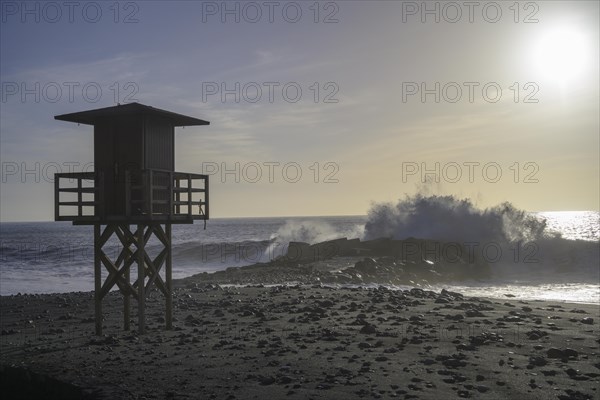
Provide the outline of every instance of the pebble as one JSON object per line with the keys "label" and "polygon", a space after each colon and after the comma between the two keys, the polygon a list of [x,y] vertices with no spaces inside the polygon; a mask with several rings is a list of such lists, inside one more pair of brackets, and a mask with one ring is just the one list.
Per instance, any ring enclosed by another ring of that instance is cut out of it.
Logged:
{"label": "pebble", "polygon": [[548,358],[563,358],[565,355],[563,351],[559,349],[555,348],[551,348],[547,350],[546,354]]}
{"label": "pebble", "polygon": [[576,350],[569,348],[567,348],[563,350],[563,352],[566,357],[573,358],[577,358],[579,354]]}
{"label": "pebble", "polygon": [[477,387],[476,385],[476,390],[481,393],[484,393],[490,390],[491,389],[487,386],[483,385],[478,385]]}
{"label": "pebble", "polygon": [[367,324],[363,326],[363,327],[360,331],[360,333],[367,334],[375,334],[377,331],[375,326],[371,324]]}
{"label": "pebble", "polygon": [[540,356],[531,356],[533,357],[529,357],[529,361],[530,365],[537,366],[543,366],[547,364],[547,362],[545,358]]}
{"label": "pebble", "polygon": [[466,311],[465,314],[468,317],[485,317],[485,315],[478,310],[474,309],[470,309]]}

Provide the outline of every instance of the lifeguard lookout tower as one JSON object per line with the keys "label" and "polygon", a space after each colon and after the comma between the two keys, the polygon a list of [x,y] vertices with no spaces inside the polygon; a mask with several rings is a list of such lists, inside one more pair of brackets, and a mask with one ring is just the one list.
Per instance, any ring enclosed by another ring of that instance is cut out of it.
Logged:
{"label": "lifeguard lookout tower", "polygon": [[[124,329],[130,329],[130,298],[138,300],[138,331],[143,334],[145,327],[145,297],[155,285],[166,297],[166,328],[172,328],[172,271],[171,224],[190,224],[197,220],[207,220],[209,216],[209,196],[208,175],[175,172],[174,144],[176,127],[208,125],[207,121],[136,103],[55,116],[55,119],[94,126],[94,172],[74,173],[59,173],[55,175],[55,221],[71,221],[76,225],[94,225],[95,316],[96,334],[102,334],[102,300],[115,284],[124,296]],[[112,260],[104,247],[112,237],[118,238],[119,247]],[[146,246],[153,235],[160,244],[160,250],[149,254]],[[137,264],[137,280],[130,282],[130,270],[133,263]],[[102,265],[106,269],[104,281]],[[160,273],[164,265],[164,278]]]}

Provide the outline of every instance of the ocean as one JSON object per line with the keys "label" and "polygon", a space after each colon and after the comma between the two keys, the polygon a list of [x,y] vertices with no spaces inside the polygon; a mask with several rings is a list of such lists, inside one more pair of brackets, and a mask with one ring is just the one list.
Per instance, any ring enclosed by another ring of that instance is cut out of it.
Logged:
{"label": "ocean", "polygon": [[[408,214],[401,207],[388,205],[389,209],[372,209],[367,216],[342,216],[211,219],[204,231],[202,223],[173,226],[173,278],[182,278],[196,274],[267,261],[285,254],[289,241],[314,243],[342,237],[367,239],[382,236],[400,239],[410,236],[468,243],[478,240],[475,250],[484,249],[492,259],[493,280],[484,282],[457,282],[429,287],[433,290],[444,288],[469,295],[503,298],[508,294],[517,298],[600,303],[600,284],[599,280],[600,214],[594,211],[524,213],[517,210],[487,210],[474,217],[472,209],[444,205],[442,212],[431,204],[412,204]],[[77,226],[62,222],[0,223],[0,295],[12,295],[20,293],[55,293],[93,290],[93,227]],[[119,249],[115,242],[107,245],[109,256],[114,259]],[[498,258],[498,251],[505,252]],[[150,247],[158,245],[151,242]]]}

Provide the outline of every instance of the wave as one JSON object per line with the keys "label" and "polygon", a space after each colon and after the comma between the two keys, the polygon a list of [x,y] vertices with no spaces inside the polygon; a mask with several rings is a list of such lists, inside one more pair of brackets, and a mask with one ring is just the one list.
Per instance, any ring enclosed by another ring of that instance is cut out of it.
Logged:
{"label": "wave", "polygon": [[395,239],[403,239],[411,237],[425,238],[433,240],[470,242],[471,241],[496,241],[509,242],[538,240],[545,237],[559,237],[560,234],[546,230],[546,221],[535,217],[507,202],[492,208],[478,209],[469,199],[459,199],[453,196],[426,196],[418,194],[414,196],[407,196],[396,204],[386,203],[373,204],[368,214],[368,219],[365,225],[365,239],[371,239],[383,237]]}
{"label": "wave", "polygon": [[[477,208],[469,199],[459,199],[453,196],[426,196],[419,194],[412,196],[407,196],[396,203],[376,203],[370,209],[364,229],[364,239],[386,238],[400,240],[411,238],[434,240],[461,246],[489,264],[495,282],[589,282],[597,284],[600,282],[600,250],[598,242],[566,239],[559,233],[547,229],[546,220],[519,209],[507,202],[494,207],[483,209]],[[445,249],[441,247],[438,256],[443,259]]]}
{"label": "wave", "polygon": [[336,226],[328,222],[310,219],[304,220],[289,220],[272,235],[271,239],[282,243],[297,242],[302,242],[310,244],[314,244],[344,237],[349,238],[353,238],[362,237],[364,232],[364,225],[360,224],[352,224],[344,226]]}

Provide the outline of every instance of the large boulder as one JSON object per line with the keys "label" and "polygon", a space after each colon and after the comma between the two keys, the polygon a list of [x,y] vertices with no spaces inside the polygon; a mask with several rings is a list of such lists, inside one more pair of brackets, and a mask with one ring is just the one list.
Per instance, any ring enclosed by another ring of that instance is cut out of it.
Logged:
{"label": "large boulder", "polygon": [[413,280],[426,280],[430,282],[484,279],[490,276],[491,272],[489,264],[475,253],[459,243],[413,238],[409,238],[402,240],[393,240],[389,238],[382,238],[365,241],[358,239],[339,238],[311,245],[303,242],[290,242],[285,260],[303,264],[328,259],[339,256],[363,256],[367,257],[345,272],[360,275],[362,280],[367,277],[375,283],[378,279],[387,282],[401,282]]}
{"label": "large boulder", "polygon": [[366,258],[357,262],[354,267],[360,274],[366,275],[373,276],[377,275],[378,271],[378,262],[372,258]]}
{"label": "large boulder", "polygon": [[351,250],[352,243],[356,241],[361,241],[358,239],[349,242],[347,238],[340,238],[338,239],[330,240],[312,245],[311,247],[317,260],[322,260],[327,259],[338,256],[345,256],[349,254]]}
{"label": "large boulder", "polygon": [[287,259],[299,262],[308,262],[324,260],[339,256],[351,256],[356,254],[355,248],[360,245],[360,239],[356,239],[348,240],[346,237],[322,242],[311,245],[304,242],[290,242],[288,248],[286,256]]}
{"label": "large boulder", "polygon": [[298,262],[302,261],[306,261],[314,259],[314,252],[309,243],[301,242],[290,242],[287,249],[286,258],[289,260]]}
{"label": "large boulder", "polygon": [[361,248],[368,249],[372,255],[390,255],[391,248],[391,244],[392,240],[388,238],[380,238],[361,242]]}

